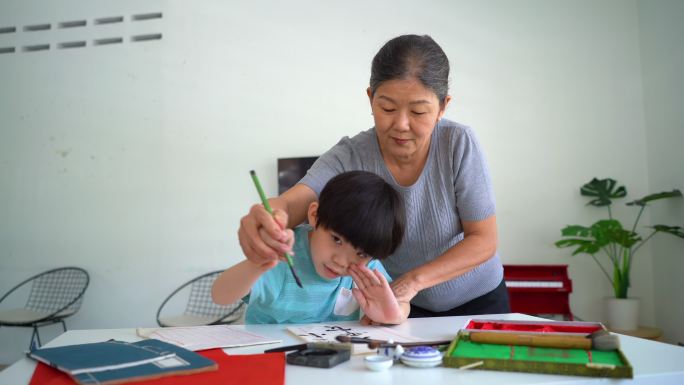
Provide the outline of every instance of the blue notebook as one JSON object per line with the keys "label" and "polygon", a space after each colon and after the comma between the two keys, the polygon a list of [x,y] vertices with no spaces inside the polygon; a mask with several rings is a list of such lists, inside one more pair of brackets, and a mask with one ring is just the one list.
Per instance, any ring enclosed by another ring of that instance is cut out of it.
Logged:
{"label": "blue notebook", "polygon": [[194,352],[169,343],[153,339],[131,343],[113,340],[99,343],[83,344],[41,349],[33,351],[27,354],[33,358],[56,368],[71,375],[74,380],[81,384],[105,384],[140,380],[172,375],[190,374],[198,372],[216,370],[217,366],[214,362]]}

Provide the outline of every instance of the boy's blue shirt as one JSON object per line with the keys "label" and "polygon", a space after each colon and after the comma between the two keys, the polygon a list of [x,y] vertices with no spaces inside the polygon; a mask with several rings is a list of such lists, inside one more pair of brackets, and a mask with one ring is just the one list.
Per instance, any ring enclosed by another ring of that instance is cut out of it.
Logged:
{"label": "boy's blue shirt", "polygon": [[[308,234],[313,228],[308,225],[301,225],[294,229],[295,239],[293,260],[295,269],[305,288],[298,287],[286,263],[281,263],[262,275],[253,286],[250,293],[245,299],[248,304],[245,319],[246,324],[315,323],[333,321],[359,320],[360,316],[359,307],[351,293],[353,281],[349,275],[329,280],[318,275],[312,262]],[[373,259],[367,266],[372,270],[379,270],[390,283],[391,279],[380,262]]]}

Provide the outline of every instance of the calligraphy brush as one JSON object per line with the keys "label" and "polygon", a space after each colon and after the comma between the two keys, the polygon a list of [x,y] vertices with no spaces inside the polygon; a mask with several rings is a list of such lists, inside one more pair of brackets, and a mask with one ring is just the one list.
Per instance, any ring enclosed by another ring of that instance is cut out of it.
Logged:
{"label": "calligraphy brush", "polygon": [[479,332],[470,332],[470,340],[474,342],[493,344],[514,345],[525,346],[558,348],[609,351],[618,349],[620,345],[618,336],[612,334],[606,330],[599,330],[585,336],[549,335],[542,335],[507,333]]}
{"label": "calligraphy brush", "polygon": [[335,337],[337,341],[345,343],[362,344],[367,344],[369,348],[373,349],[381,347],[393,347],[400,345],[403,347],[426,346],[430,346],[447,345],[451,343],[451,340],[428,341],[418,342],[392,342],[385,340],[381,340],[356,337],[343,335],[339,335]]}
{"label": "calligraphy brush", "polygon": [[[261,199],[263,205],[267,212],[273,216],[273,212],[271,207],[265,195],[258,178],[254,170],[250,170],[250,174],[259,195]],[[300,279],[297,275],[295,271],[293,266],[294,264],[292,258],[288,253],[284,253],[287,263],[292,274],[297,284],[301,289],[303,286]]]}

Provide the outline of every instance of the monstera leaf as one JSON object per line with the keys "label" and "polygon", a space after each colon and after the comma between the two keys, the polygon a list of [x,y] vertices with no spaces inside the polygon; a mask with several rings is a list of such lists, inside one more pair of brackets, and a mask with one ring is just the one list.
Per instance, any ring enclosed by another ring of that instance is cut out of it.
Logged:
{"label": "monstera leaf", "polygon": [[655,229],[658,232],[662,232],[671,234],[681,238],[684,238],[684,228],[677,226],[656,225],[651,228]]}
{"label": "monstera leaf", "polygon": [[682,197],[682,193],[677,188],[669,192],[662,192],[648,195],[640,199],[627,203],[628,206],[636,205],[641,206],[646,206],[647,203],[651,201],[667,198]]}
{"label": "monstera leaf", "polygon": [[555,245],[560,248],[571,247],[577,247],[571,254],[574,255],[584,253],[592,255],[598,252],[601,248],[596,239],[591,236],[591,228],[578,225],[571,225],[562,229],[562,235],[568,238],[555,242]]}
{"label": "monstera leaf", "polygon": [[588,227],[574,225],[568,226],[562,229],[562,236],[567,238],[556,242],[555,245],[560,248],[569,247],[576,247],[572,255],[583,253],[594,255],[605,246],[612,243],[617,244],[626,248],[630,248],[642,239],[637,233],[624,229],[618,220],[601,220]]}
{"label": "monstera leaf", "polygon": [[620,186],[616,188],[617,182],[613,179],[610,178],[602,179],[593,178],[590,182],[582,186],[579,193],[584,196],[594,197],[596,198],[587,203],[595,206],[606,206],[612,203],[611,199],[622,198],[626,196],[627,192],[625,186]]}

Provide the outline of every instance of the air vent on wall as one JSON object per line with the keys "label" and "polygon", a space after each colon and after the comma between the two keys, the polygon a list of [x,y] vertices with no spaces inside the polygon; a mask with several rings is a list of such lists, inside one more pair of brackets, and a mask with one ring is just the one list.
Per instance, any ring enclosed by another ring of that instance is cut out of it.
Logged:
{"label": "air vent on wall", "polygon": [[123,42],[123,38],[119,37],[114,37],[116,38],[111,38],[95,39],[94,41],[94,45],[105,45],[122,43]]}
{"label": "air vent on wall", "polygon": [[83,27],[87,25],[87,21],[85,20],[76,20],[74,21],[61,22],[58,24],[60,29],[61,28],[68,28]]}
{"label": "air vent on wall", "polygon": [[155,19],[161,19],[162,17],[162,13],[147,13],[143,14],[137,14],[132,16],[132,20],[135,21],[141,21]]}
{"label": "air vent on wall", "polygon": [[51,24],[47,23],[48,24],[42,24],[28,25],[24,26],[23,30],[27,32],[41,31],[50,30],[51,28]]}
{"label": "air vent on wall", "polygon": [[38,44],[36,45],[28,45],[23,47],[23,51],[27,52],[31,52],[49,50],[50,46],[49,44]]}
{"label": "air vent on wall", "polygon": [[[45,22],[20,26],[0,26],[0,34],[9,35],[2,40],[17,39],[17,41],[9,41],[7,46],[0,47],[0,54],[10,54],[22,52],[30,52],[49,51],[52,45],[49,40],[55,41],[54,36],[60,36],[61,30],[68,29],[75,29],[82,32],[84,36],[74,36],[70,32],[70,40],[58,42],[53,46],[58,49],[84,48],[88,46],[88,41],[92,40],[92,46],[106,46],[123,44],[127,39],[131,42],[144,42],[161,40],[163,36],[162,32],[152,31],[148,33],[139,33],[145,31],[139,31],[129,37],[125,36],[127,31],[123,25],[129,17],[125,15],[98,16],[91,20],[84,18],[76,18],[64,21],[58,21],[54,23]],[[163,12],[147,12],[130,15],[130,21],[142,26],[147,21],[157,21],[163,18]],[[44,41],[26,45],[22,45],[19,40],[21,32],[30,33],[33,41],[37,37],[44,37]],[[148,23],[155,29],[159,28],[159,23]],[[105,33],[110,36],[97,36]],[[112,27],[100,28],[104,25]]]}
{"label": "air vent on wall", "polygon": [[147,34],[145,35],[140,35],[132,36],[130,41],[137,42],[153,40],[159,40],[162,38],[162,34]]}
{"label": "air vent on wall", "polygon": [[86,47],[86,41],[74,41],[72,42],[67,42],[59,43],[58,46],[59,49],[76,48]]}
{"label": "air vent on wall", "polygon": [[124,19],[123,16],[113,16],[111,17],[106,17],[98,18],[94,21],[96,25],[107,24],[121,23]]}

